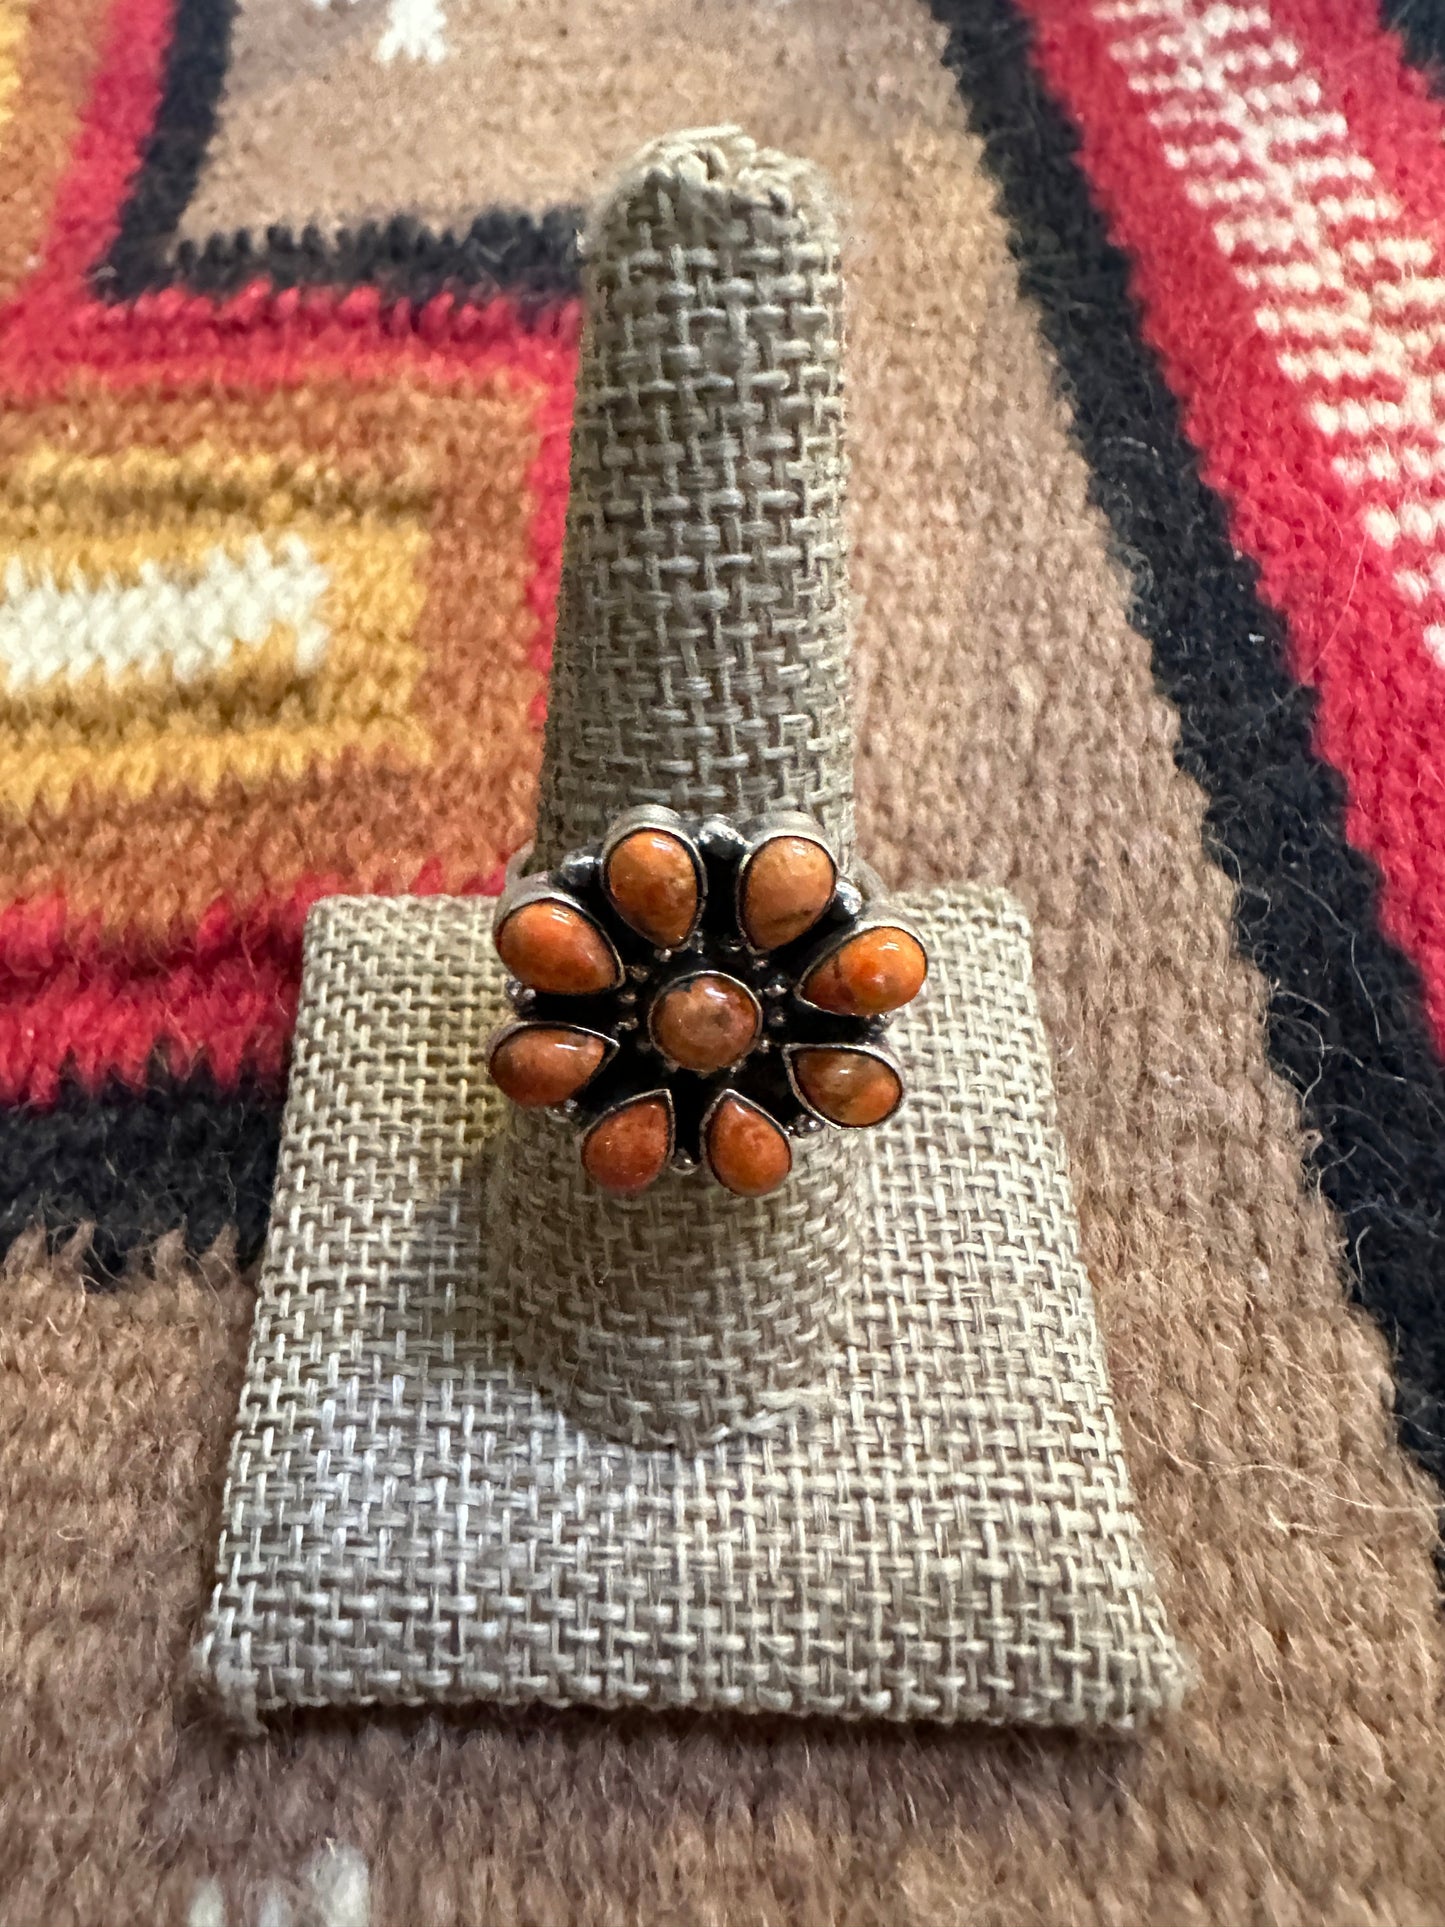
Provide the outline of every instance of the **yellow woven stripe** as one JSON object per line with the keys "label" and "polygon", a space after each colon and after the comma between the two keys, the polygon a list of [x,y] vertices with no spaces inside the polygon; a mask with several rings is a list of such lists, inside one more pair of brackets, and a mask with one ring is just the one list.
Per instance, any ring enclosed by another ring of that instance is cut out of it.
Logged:
{"label": "yellow woven stripe", "polygon": [[352,474],[267,455],[235,455],[202,441],[180,455],[141,447],[117,456],[79,456],[45,443],[34,447],[0,472],[0,545],[42,543],[60,567],[108,545],[120,553],[133,544],[135,562],[191,553],[191,530],[197,531],[197,549],[224,530],[239,536],[285,532],[303,515],[337,526],[366,516],[388,522],[423,520],[429,511],[433,492],[422,470],[408,476]]}
{"label": "yellow woven stripe", "polygon": [[11,117],[20,83],[22,65],[32,9],[31,0],[0,0],[0,135]]}
{"label": "yellow woven stripe", "polygon": [[[427,731],[409,710],[423,658],[413,639],[424,599],[425,497],[416,482],[348,477],[259,458],[231,459],[202,448],[178,457],[142,449],[114,459],[77,458],[43,449],[0,478],[0,805],[27,812],[38,799],[61,810],[77,785],[139,797],[166,783],[210,794],[230,774],[250,781],[298,773],[350,750],[426,764],[432,752]],[[306,588],[307,635],[273,612],[286,606],[288,568]],[[276,575],[271,603],[257,597],[243,567],[248,557]]]}
{"label": "yellow woven stripe", "polygon": [[164,788],[188,790],[203,798],[212,796],[224,779],[235,778],[250,786],[275,780],[300,780],[311,768],[332,766],[346,751],[372,761],[397,762],[405,768],[429,762],[431,745],[427,732],[417,721],[405,717],[337,727],[276,725],[222,737],[168,729],[115,749],[57,748],[16,753],[9,744],[0,750],[0,803],[26,813],[38,798],[58,812],[78,790],[118,793],[135,800]]}

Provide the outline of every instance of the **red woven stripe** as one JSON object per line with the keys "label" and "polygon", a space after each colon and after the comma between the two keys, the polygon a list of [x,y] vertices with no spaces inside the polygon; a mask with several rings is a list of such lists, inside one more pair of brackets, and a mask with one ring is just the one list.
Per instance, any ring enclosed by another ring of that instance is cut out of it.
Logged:
{"label": "red woven stripe", "polygon": [[159,103],[163,66],[172,30],[172,0],[114,0],[107,28],[104,53],[57,198],[37,270],[23,289],[21,301],[36,313],[56,317],[76,304],[84,293],[84,275],[114,238],[120,205],[139,164]]}
{"label": "red woven stripe", "polygon": [[1398,36],[1381,28],[1377,0],[1273,0],[1269,10],[1278,29],[1293,38],[1350,125],[1351,136],[1415,221],[1445,239],[1445,106],[1431,94],[1422,73],[1402,59]]}
{"label": "red woven stripe", "polygon": [[[303,930],[307,912],[318,898],[347,888],[346,878],[311,876],[285,898],[259,898],[241,913],[219,900],[196,927],[163,950],[151,943],[101,938],[95,929],[69,920],[63,898],[13,905],[0,914],[0,1103],[50,1104],[66,1076],[96,1090],[112,1075],[139,1088],[156,1052],[173,1072],[184,1073],[204,1060],[222,1086],[233,1086],[243,1070],[278,1079],[285,1066],[299,989]],[[412,894],[496,894],[502,875],[449,880],[431,866],[415,878]]]}
{"label": "red woven stripe", "polygon": [[[1445,786],[1440,773],[1445,734],[1445,674],[1425,649],[1421,612],[1396,581],[1396,561],[1372,539],[1365,519],[1372,502],[1338,474],[1330,459],[1348,445],[1325,437],[1308,412],[1322,392],[1281,372],[1280,348],[1309,349],[1308,336],[1271,340],[1255,320],[1265,297],[1246,291],[1214,235],[1219,205],[1202,212],[1184,191],[1189,175],[1168,165],[1165,137],[1147,122],[1147,99],[1130,90],[1106,34],[1091,9],[1066,0],[1024,0],[1039,26],[1037,58],[1046,78],[1081,128],[1083,163],[1115,238],[1131,255],[1145,333],[1180,401],[1206,477],[1228,503],[1234,541],[1259,564],[1262,594],[1286,617],[1297,674],[1319,686],[1317,748],[1344,774],[1350,790],[1347,833],[1383,870],[1383,924],[1422,967],[1436,1038],[1445,1044]],[[1393,45],[1355,9],[1354,45],[1367,53],[1378,89],[1387,68],[1397,97],[1421,108],[1417,88],[1401,69]],[[1422,198],[1435,207],[1432,179],[1420,173],[1408,214]],[[1370,400],[1386,400],[1394,392],[1384,380],[1367,386]],[[1218,178],[1248,178],[1244,167],[1225,169]],[[1326,84],[1324,107],[1344,110]],[[1274,290],[1268,301],[1287,308],[1291,297]],[[1338,403],[1349,390],[1333,387],[1328,398]]]}
{"label": "red woven stripe", "polygon": [[0,360],[5,394],[15,402],[43,400],[65,394],[80,372],[116,390],[164,383],[201,384],[216,380],[253,390],[283,387],[339,376],[354,380],[404,377],[443,385],[461,380],[475,387],[497,378],[526,380],[570,395],[578,326],[578,306],[572,302],[526,322],[507,298],[471,308],[442,295],[418,311],[406,302],[387,302],[376,289],[283,291],[259,284],[222,305],[172,289],[122,310],[88,300],[60,313],[50,298],[22,302],[0,326]]}

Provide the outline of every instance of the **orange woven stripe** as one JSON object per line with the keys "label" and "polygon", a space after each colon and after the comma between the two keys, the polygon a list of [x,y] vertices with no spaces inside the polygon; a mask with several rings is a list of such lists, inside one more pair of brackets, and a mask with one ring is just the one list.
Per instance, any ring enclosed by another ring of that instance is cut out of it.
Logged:
{"label": "orange woven stripe", "polygon": [[16,83],[5,124],[0,130],[0,301],[8,298],[33,267],[82,110],[97,67],[109,0],[31,0],[14,51]]}

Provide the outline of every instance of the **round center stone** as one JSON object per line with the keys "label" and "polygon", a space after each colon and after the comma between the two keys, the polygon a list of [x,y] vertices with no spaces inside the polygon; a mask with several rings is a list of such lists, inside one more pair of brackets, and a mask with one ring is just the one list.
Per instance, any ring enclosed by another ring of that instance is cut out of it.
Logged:
{"label": "round center stone", "polygon": [[683,1068],[705,1075],[732,1066],[754,1046],[761,1024],[758,1004],[744,985],[721,973],[702,973],[679,982],[663,992],[654,1003],[651,1015],[652,1039],[664,1055]]}

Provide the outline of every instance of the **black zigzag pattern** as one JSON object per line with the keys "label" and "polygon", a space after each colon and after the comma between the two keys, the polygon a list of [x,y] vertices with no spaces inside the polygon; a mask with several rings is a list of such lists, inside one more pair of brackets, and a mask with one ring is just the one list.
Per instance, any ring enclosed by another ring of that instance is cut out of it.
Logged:
{"label": "black zigzag pattern", "polygon": [[481,212],[463,232],[436,233],[406,216],[328,234],[311,225],[298,233],[285,226],[213,236],[203,245],[174,242],[176,230],[195,189],[216,128],[228,65],[236,0],[178,0],[159,107],[111,249],[91,274],[98,298],[126,303],[147,292],[174,286],[220,299],[261,278],[278,287],[371,285],[390,297],[424,302],[447,290],[475,300],[506,293],[530,307],[566,298],[577,291],[580,209],[560,206],[539,216],[500,207]]}
{"label": "black zigzag pattern", "polygon": [[237,1088],[220,1088],[204,1070],[180,1081],[158,1070],[142,1092],[114,1082],[98,1093],[70,1083],[52,1107],[0,1109],[0,1171],[5,1174],[0,1206],[0,1251],[37,1222],[58,1240],[86,1225],[94,1226],[86,1262],[101,1283],[120,1272],[129,1253],[178,1228],[184,1230],[189,1248],[201,1253],[229,1223],[237,1227],[240,1262],[247,1263],[259,1252],[265,1233],[279,1145],[282,1099],[279,1091],[244,1080]]}

